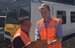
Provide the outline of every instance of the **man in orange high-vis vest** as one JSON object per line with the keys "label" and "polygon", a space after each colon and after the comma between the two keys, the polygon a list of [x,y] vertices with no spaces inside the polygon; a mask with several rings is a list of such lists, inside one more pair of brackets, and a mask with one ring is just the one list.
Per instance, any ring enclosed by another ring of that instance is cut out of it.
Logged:
{"label": "man in orange high-vis vest", "polygon": [[[62,44],[61,44],[63,33],[62,32],[62,28],[60,19],[58,19],[55,17],[50,16],[50,11],[51,11],[48,5],[44,4],[41,4],[39,8],[39,10],[43,18],[44,19],[39,20],[36,24],[35,38],[35,40],[41,39],[42,41],[46,41],[48,46],[44,47],[47,48],[62,48]],[[44,44],[43,46],[45,46]]]}
{"label": "man in orange high-vis vest", "polygon": [[27,47],[30,43],[31,42],[30,39],[29,35],[31,24],[30,18],[27,16],[23,17],[20,17],[18,18],[19,22],[19,28],[15,34],[13,38],[13,42],[12,40],[13,44],[13,48],[27,48]]}

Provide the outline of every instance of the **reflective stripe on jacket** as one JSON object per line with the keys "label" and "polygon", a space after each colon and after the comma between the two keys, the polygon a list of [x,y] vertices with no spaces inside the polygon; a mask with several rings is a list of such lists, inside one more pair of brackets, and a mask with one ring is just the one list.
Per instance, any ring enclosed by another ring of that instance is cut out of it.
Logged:
{"label": "reflective stripe on jacket", "polygon": [[[37,21],[38,31],[40,34],[40,36],[41,40],[45,40],[49,41],[50,39],[50,41],[55,40],[57,39],[56,35],[57,27],[59,24],[60,20],[56,18],[51,18],[48,26],[46,27],[45,28],[44,19],[41,19],[38,23]],[[61,48],[61,42],[57,42],[59,43],[56,43],[52,45],[51,45],[47,48]]]}
{"label": "reflective stripe on jacket", "polygon": [[23,42],[27,47],[28,43],[29,45],[31,41],[30,40],[30,39],[27,34],[20,30],[22,29],[19,28],[13,38],[13,40],[17,37],[19,36],[19,38],[20,36]]}

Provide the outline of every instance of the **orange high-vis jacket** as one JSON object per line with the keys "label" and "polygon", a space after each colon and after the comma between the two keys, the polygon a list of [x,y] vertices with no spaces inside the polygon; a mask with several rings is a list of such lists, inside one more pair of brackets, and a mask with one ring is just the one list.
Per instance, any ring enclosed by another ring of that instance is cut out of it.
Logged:
{"label": "orange high-vis jacket", "polygon": [[27,34],[22,31],[21,31],[20,27],[15,34],[13,38],[13,40],[17,37],[19,36],[21,38],[23,42],[26,46],[30,44],[31,41]]}
{"label": "orange high-vis jacket", "polygon": [[[46,28],[44,23],[44,19],[41,19],[38,23],[37,21],[38,31],[40,35],[41,40],[49,40],[47,41],[51,40],[50,41],[58,39],[57,38],[56,33],[57,27],[59,23],[59,19],[55,18],[51,18],[49,24],[47,28]],[[57,42],[57,43],[51,45],[47,48],[61,48],[61,42]]]}

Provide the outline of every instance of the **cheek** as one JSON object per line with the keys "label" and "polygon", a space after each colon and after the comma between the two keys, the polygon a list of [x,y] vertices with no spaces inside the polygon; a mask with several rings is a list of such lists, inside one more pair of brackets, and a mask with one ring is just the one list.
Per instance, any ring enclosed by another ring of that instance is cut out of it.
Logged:
{"label": "cheek", "polygon": [[28,32],[28,28],[27,27],[23,27],[23,30],[26,32]]}
{"label": "cheek", "polygon": [[28,30],[26,31],[30,30],[30,26],[26,27],[25,26],[25,30]]}
{"label": "cheek", "polygon": [[49,15],[51,13],[48,11],[47,10],[46,15]]}

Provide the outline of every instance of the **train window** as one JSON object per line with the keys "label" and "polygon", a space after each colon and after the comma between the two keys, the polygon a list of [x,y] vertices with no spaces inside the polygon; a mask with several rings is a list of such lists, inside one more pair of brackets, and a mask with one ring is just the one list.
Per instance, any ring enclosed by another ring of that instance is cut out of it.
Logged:
{"label": "train window", "polygon": [[5,9],[0,9],[0,16],[5,16],[6,14],[6,13]]}
{"label": "train window", "polygon": [[19,9],[10,9],[9,7],[10,12],[9,10],[7,13],[6,23],[18,24],[18,18],[19,16],[23,16],[28,15],[30,18],[30,12],[27,11],[21,8]]}
{"label": "train window", "polygon": [[5,22],[5,18],[1,17],[0,18],[0,27],[4,27]]}
{"label": "train window", "polygon": [[18,22],[17,17],[18,17],[17,14],[17,10],[15,9],[8,9],[11,10],[7,12],[7,14],[6,23],[10,23],[15,24]]}
{"label": "train window", "polygon": [[30,12],[21,8],[20,11],[20,16],[25,16],[26,15],[30,17]]}
{"label": "train window", "polygon": [[0,16],[0,31],[4,29],[5,21],[5,17],[4,16]]}
{"label": "train window", "polygon": [[66,24],[66,12],[64,11],[57,11],[57,18],[62,18],[63,21],[62,24]]}
{"label": "train window", "polygon": [[71,23],[75,22],[75,12],[71,12]]}

